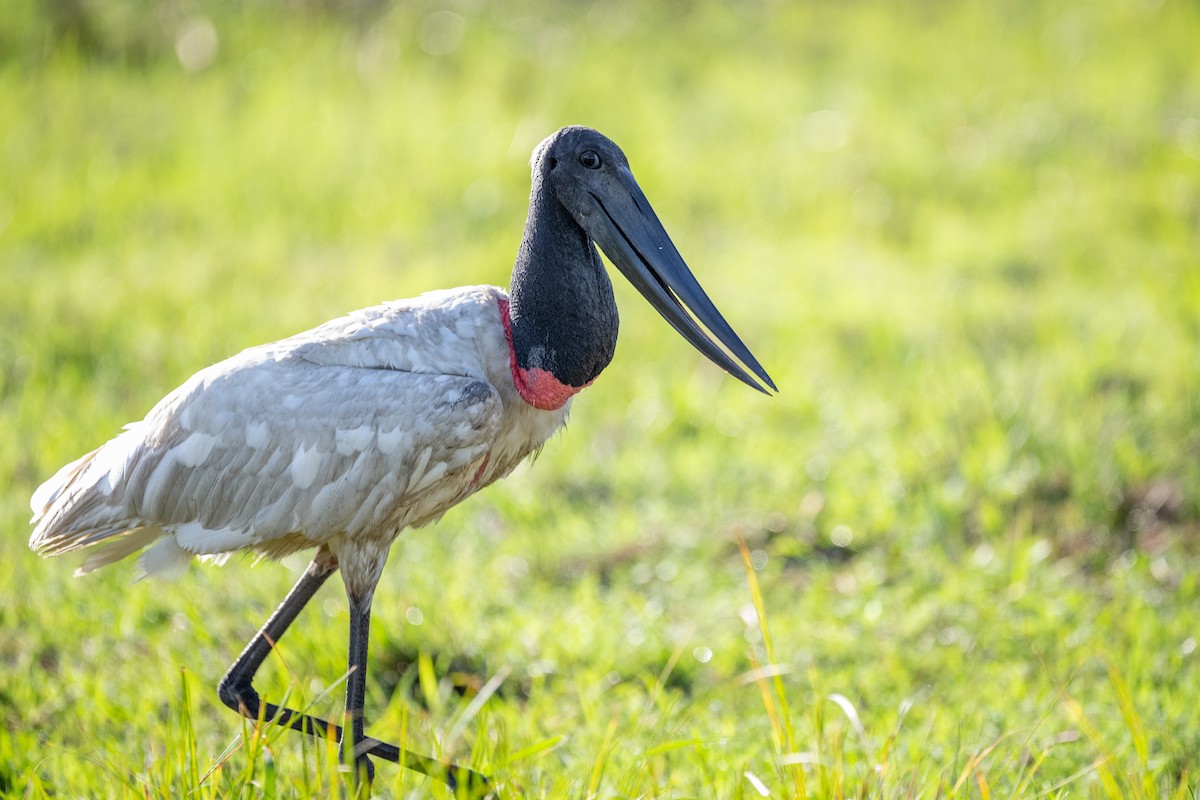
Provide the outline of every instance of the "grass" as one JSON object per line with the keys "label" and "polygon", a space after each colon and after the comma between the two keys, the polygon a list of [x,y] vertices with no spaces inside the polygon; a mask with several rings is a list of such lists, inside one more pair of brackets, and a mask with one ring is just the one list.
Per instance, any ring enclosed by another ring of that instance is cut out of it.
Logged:
{"label": "grass", "polygon": [[[84,5],[85,17],[22,0],[0,8],[0,494],[0,795],[19,797],[312,797],[340,792],[336,751],[286,732],[243,725],[216,700],[214,684],[305,563],[197,567],[177,584],[135,583],[132,563],[74,580],[73,564],[28,553],[27,497],[58,466],[103,441],[202,365],[379,300],[462,283],[506,283],[524,215],[529,150],[556,125],[585,121],[616,138],[689,263],[782,388],[763,399],[704,363],[618,278],[624,330],[615,364],[576,402],[571,423],[534,465],[396,544],[377,596],[368,697],[369,731],[485,770],[512,797],[1193,797],[1200,768],[1200,678],[1195,609],[1200,597],[1200,64],[1194,56],[1200,13],[1193,4],[785,4],[430,6],[356,3]],[[285,638],[261,677],[263,694],[338,715],[348,610],[332,580]],[[380,764],[376,792],[385,797],[448,796],[420,776]]]}

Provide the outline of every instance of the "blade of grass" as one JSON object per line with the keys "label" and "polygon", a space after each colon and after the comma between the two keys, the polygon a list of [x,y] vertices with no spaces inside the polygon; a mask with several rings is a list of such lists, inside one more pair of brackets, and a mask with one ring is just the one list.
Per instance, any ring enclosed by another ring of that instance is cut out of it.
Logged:
{"label": "blade of grass", "polygon": [[449,751],[462,734],[466,726],[479,712],[483,706],[494,694],[511,673],[511,668],[505,665],[500,667],[496,674],[487,681],[454,722],[448,732],[443,739],[443,750]]}
{"label": "blade of grass", "polygon": [[[1100,733],[1088,718],[1081,704],[1069,693],[1066,686],[1061,686],[1060,691],[1063,702],[1071,716],[1084,734],[1100,752],[1100,756],[1087,768],[1095,770],[1107,795],[1114,800],[1128,796],[1122,792],[1116,777],[1106,764],[1113,759],[1113,754],[1105,744]],[[1134,793],[1140,797],[1140,785],[1134,784],[1137,788]]]}
{"label": "blade of grass", "polygon": [[604,740],[598,753],[589,777],[588,789],[586,798],[596,798],[613,743],[618,724],[618,719],[615,715],[609,723]]}
{"label": "blade of grass", "polygon": [[511,754],[505,762],[505,766],[511,765],[518,762],[550,751],[558,747],[567,740],[567,735],[558,735],[533,744],[519,750]]}
{"label": "blade of grass", "polygon": [[199,762],[197,751],[195,732],[192,719],[192,707],[189,676],[187,667],[181,667],[181,723],[188,764],[189,791],[194,791],[200,787]]}
{"label": "blade of grass", "polygon": [[[1133,742],[1137,754],[1139,769],[1141,776],[1141,792],[1144,796],[1153,797],[1155,792],[1150,773],[1147,739],[1144,726],[1135,706],[1130,688],[1114,661],[1106,656],[1105,661],[1110,681],[1116,694],[1123,720]],[[1134,782],[1130,776],[1130,783]]]}
{"label": "blade of grass", "polygon": [[440,695],[436,674],[431,656],[426,651],[418,654],[418,679],[428,707],[434,716],[441,716],[443,708],[442,699]]}
{"label": "blade of grass", "polygon": [[[768,663],[773,665],[777,663],[772,639],[770,634],[765,607],[760,587],[758,583],[750,552],[740,532],[735,535],[742,558]],[[768,713],[780,734],[783,752],[792,752],[796,751],[794,729],[791,722],[787,693],[779,673],[774,676],[774,689],[779,708],[779,713],[773,716],[768,702]],[[792,765],[790,772],[797,798],[803,799],[808,797],[803,768],[798,765]],[[764,686],[764,701],[767,694]]]}

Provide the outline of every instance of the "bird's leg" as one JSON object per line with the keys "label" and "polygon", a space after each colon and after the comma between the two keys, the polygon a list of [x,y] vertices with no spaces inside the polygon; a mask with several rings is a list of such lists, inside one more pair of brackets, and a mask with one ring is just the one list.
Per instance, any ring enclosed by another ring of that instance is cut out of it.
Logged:
{"label": "bird's leg", "polygon": [[[323,548],[284,600],[250,642],[217,686],[219,697],[225,705],[254,721],[262,719],[314,736],[343,738],[343,728],[320,718],[262,701],[252,684],[252,680],[276,643],[306,604],[323,584],[338,568],[337,558]],[[375,756],[446,782],[453,789],[462,784],[481,794],[488,784],[486,778],[479,773],[401,749],[393,745],[363,736],[361,711],[365,694],[365,668],[367,625],[361,629],[362,649],[361,668],[353,670],[348,678],[348,700],[355,681],[360,682],[357,721],[357,734],[353,739],[363,751],[354,755]],[[352,643],[355,636],[352,622]]]}
{"label": "bird's leg", "polygon": [[[312,735],[327,736],[330,725],[327,721],[269,703],[263,704],[252,684],[254,676],[277,642],[295,618],[324,582],[338,567],[336,557],[323,548],[281,604],[249,643],[219,683],[218,694],[224,704],[248,718],[257,721],[262,713],[262,718]],[[340,735],[340,729],[333,725],[336,735]]]}
{"label": "bird's leg", "polygon": [[346,686],[345,712],[349,742],[342,740],[343,758],[353,759],[358,780],[370,784],[374,776],[374,768],[368,756],[370,745],[364,745],[364,717],[366,678],[366,665],[369,637],[370,614],[372,595],[368,592],[364,598],[355,598],[352,592],[348,592],[350,615],[348,671]]}
{"label": "bird's leg", "polygon": [[366,675],[371,607],[375,588],[386,557],[385,549],[381,558],[367,559],[350,557],[350,565],[374,562],[369,569],[343,569],[343,578],[346,588],[350,617],[348,670],[345,711],[348,719],[342,741],[344,759],[353,759],[359,782],[373,779],[374,769],[369,757],[376,756],[445,782],[454,791],[465,790],[466,797],[482,797],[491,789],[485,776],[469,769],[415,754],[366,736],[364,716]]}

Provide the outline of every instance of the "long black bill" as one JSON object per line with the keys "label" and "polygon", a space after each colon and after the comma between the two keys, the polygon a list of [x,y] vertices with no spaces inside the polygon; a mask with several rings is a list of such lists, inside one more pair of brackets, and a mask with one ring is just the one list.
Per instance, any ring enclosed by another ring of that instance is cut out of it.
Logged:
{"label": "long black bill", "polygon": [[610,184],[599,192],[590,192],[600,211],[583,222],[589,235],[635,287],[684,338],[714,363],[749,386],[768,395],[765,386],[777,391],[772,379],[722,316],[686,265],[631,173],[623,168],[617,185]]}

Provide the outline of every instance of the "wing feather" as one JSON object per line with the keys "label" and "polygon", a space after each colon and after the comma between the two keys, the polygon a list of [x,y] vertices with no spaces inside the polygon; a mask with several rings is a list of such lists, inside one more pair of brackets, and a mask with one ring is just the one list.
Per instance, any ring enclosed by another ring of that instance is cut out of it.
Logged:
{"label": "wing feather", "polygon": [[[30,544],[45,554],[68,552],[132,530],[154,528],[174,534],[181,549],[200,555],[257,546],[298,532],[311,544],[339,535],[360,537],[382,528],[392,535],[406,524],[417,524],[461,498],[470,481],[461,475],[485,456],[498,429],[503,406],[493,387],[472,378],[346,367],[326,367],[298,362],[264,362],[248,377],[235,372],[197,385],[164,416],[147,418],[146,425],[166,434],[143,437],[135,448],[118,438],[91,456],[99,466],[106,447],[130,449],[130,456],[112,460],[107,472],[73,465],[77,486],[54,489]],[[204,419],[209,407],[231,412],[237,422],[197,443],[180,419],[179,408],[188,408],[190,420]],[[119,557],[132,543],[88,563],[89,569]],[[447,480],[455,484],[430,503],[421,501]],[[305,396],[300,404],[288,404],[287,397]]]}
{"label": "wing feather", "polygon": [[476,340],[498,336],[497,292],[493,287],[470,287],[359,311],[289,339],[252,349],[198,373],[110,442],[60,470],[34,494],[32,548],[48,556],[102,543],[84,565],[89,571],[164,538],[143,563],[174,569],[179,552],[210,555],[249,547],[275,556],[341,536],[395,535],[403,526],[425,524],[474,490],[474,472],[490,452],[503,425],[504,403],[487,376]]}

